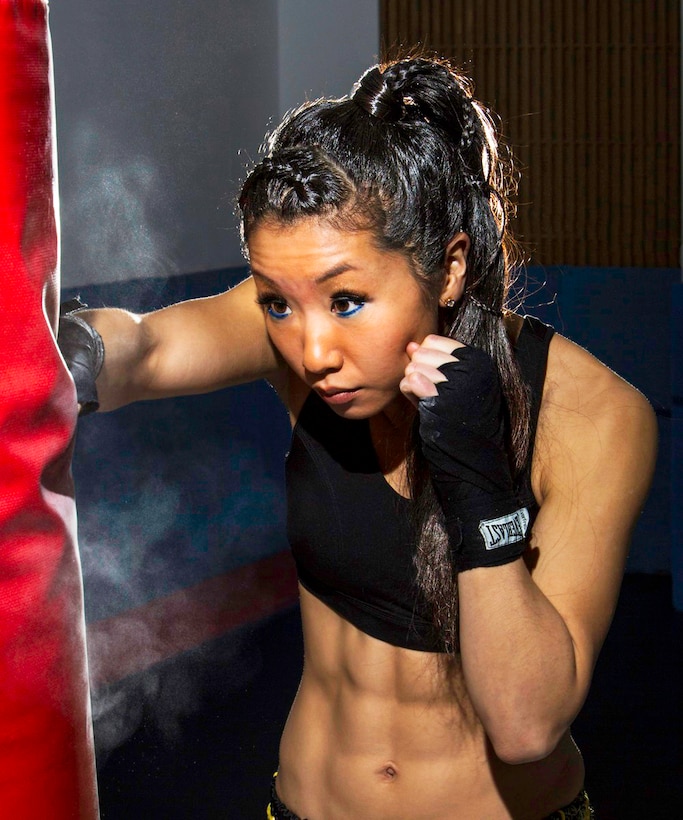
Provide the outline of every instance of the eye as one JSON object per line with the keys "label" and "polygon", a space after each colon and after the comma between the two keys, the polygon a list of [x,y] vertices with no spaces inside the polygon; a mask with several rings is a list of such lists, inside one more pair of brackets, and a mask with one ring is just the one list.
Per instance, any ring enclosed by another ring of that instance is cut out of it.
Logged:
{"label": "eye", "polygon": [[337,294],[332,297],[332,311],[342,318],[346,318],[352,316],[363,308],[366,302],[365,298],[357,294]]}
{"label": "eye", "polygon": [[278,320],[283,319],[290,315],[292,311],[286,303],[279,301],[272,301],[267,304],[267,312],[270,317]]}
{"label": "eye", "polygon": [[292,313],[291,308],[282,300],[270,294],[263,294],[257,298],[257,303],[266,308],[267,315],[276,320],[284,319]]}

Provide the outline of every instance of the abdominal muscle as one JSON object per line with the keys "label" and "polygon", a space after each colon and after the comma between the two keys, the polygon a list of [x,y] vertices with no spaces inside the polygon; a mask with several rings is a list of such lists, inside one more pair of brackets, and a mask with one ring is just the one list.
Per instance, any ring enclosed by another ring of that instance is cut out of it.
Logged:
{"label": "abdominal muscle", "polygon": [[489,820],[538,820],[575,798],[583,783],[583,762],[568,732],[550,757],[532,764],[508,765],[496,759],[466,692],[459,664],[455,660],[446,672],[440,655],[398,648],[363,634],[304,589],[300,590],[305,650],[303,678],[282,737],[277,788],[280,798],[294,812],[307,820]]}

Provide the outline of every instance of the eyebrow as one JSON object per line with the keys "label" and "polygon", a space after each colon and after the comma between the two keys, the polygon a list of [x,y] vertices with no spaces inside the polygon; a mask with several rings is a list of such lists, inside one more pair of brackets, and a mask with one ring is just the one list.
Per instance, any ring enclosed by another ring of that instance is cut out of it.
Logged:
{"label": "eyebrow", "polygon": [[[350,270],[356,270],[355,266],[349,263],[341,263],[324,272],[314,280],[316,284],[321,284]],[[252,275],[273,287],[277,287],[277,283],[269,277],[252,267],[251,270]]]}

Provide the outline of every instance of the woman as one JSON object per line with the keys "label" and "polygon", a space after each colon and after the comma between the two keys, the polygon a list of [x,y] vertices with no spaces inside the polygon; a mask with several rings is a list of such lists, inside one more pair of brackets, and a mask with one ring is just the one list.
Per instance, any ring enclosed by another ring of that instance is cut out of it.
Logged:
{"label": "woman", "polygon": [[595,662],[614,611],[630,533],[652,477],[656,437],[653,413],[641,395],[585,352],[544,325],[506,310],[509,258],[507,175],[490,118],[461,76],[439,60],[408,59],[368,70],[349,99],[316,101],[289,115],[268,140],[265,157],[249,175],[240,197],[244,244],[253,275],[228,293],[136,317],[121,310],[85,311],[64,327],[88,340],[85,368],[97,372],[103,339],[105,360],[96,384],[103,410],[141,399],[204,391],[265,377],[289,409],[294,431],[287,463],[288,533],[300,575],[305,654],[303,678],[283,735],[268,817],[318,820],[428,820],[502,818],[590,817],[592,810],[583,789],[584,766],[569,729],[586,696]]}

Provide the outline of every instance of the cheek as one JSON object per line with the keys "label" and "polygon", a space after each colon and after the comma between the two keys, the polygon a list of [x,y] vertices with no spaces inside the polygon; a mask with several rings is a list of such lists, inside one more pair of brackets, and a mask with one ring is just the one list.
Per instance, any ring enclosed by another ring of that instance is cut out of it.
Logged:
{"label": "cheek", "polygon": [[[378,378],[401,379],[409,358],[406,351],[408,343],[413,341],[421,343],[426,336],[437,331],[437,319],[426,315],[424,305],[411,305],[398,317],[394,309],[379,317],[373,317],[373,324],[362,332],[357,331],[350,337],[348,351],[353,347],[353,357],[356,363],[368,371],[372,371]],[[415,318],[406,322],[404,316]]]}
{"label": "cheek", "polygon": [[408,343],[413,337],[404,333],[393,332],[384,334],[380,339],[375,338],[372,342],[365,345],[362,350],[358,352],[356,361],[364,366],[367,371],[373,373],[379,381],[396,382],[402,378],[405,368],[410,360],[405,350]]}
{"label": "cheek", "polygon": [[387,351],[392,351],[399,357],[407,356],[406,349],[408,343],[413,342],[421,343],[428,334],[437,331],[437,321],[432,322],[429,317],[419,314],[415,321],[402,323],[386,324],[385,329],[378,341],[378,346]]}

